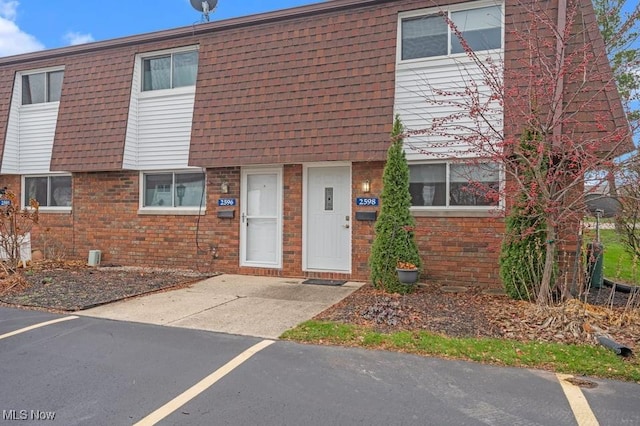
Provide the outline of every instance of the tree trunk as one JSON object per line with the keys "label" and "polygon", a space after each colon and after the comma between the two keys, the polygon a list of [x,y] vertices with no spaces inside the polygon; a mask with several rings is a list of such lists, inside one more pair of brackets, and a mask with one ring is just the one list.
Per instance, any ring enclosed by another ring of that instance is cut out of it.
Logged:
{"label": "tree trunk", "polygon": [[551,285],[555,260],[556,229],[550,224],[550,220],[547,220],[546,241],[546,252],[543,273],[537,296],[537,305],[546,306],[550,305],[552,300],[551,293],[552,286]]}

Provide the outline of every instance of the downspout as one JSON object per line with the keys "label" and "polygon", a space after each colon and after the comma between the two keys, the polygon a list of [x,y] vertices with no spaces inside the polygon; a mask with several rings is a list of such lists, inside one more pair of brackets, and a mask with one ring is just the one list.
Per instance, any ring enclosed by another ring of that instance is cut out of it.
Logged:
{"label": "downspout", "polygon": [[[564,77],[563,70],[565,55],[565,36],[567,21],[567,0],[558,0],[557,32],[556,39],[556,83],[554,99],[554,106],[553,121],[554,125],[553,130],[552,154],[557,149],[562,149],[562,137],[563,129],[562,122],[564,94]],[[576,287],[576,274],[573,275],[569,289]],[[562,290],[564,298],[567,289],[563,287]]]}
{"label": "downspout", "polygon": [[554,103],[555,107],[554,114],[554,118],[553,141],[554,147],[560,147],[561,144],[562,126],[561,118],[563,110],[564,88],[564,76],[560,78],[563,66],[565,56],[564,49],[564,37],[566,29],[567,0],[558,0],[557,34],[556,47],[556,86]]}

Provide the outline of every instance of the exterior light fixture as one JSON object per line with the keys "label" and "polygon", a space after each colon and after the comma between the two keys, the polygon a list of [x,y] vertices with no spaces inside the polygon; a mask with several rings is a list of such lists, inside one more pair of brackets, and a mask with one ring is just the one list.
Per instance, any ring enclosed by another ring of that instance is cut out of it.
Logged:
{"label": "exterior light fixture", "polygon": [[182,206],[183,199],[185,195],[186,188],[183,184],[179,184],[176,188],[176,192],[179,202],[179,206]]}
{"label": "exterior light fixture", "polygon": [[370,181],[367,179],[362,182],[362,186],[361,188],[363,193],[369,193],[370,191]]}
{"label": "exterior light fixture", "polygon": [[221,185],[220,187],[221,193],[226,194],[229,192],[229,186],[228,182],[224,181]]}

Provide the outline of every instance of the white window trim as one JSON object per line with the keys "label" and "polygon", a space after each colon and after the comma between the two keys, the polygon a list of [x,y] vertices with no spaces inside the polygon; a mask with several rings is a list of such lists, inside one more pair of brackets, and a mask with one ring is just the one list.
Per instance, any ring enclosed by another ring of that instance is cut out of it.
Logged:
{"label": "white window trim", "polygon": [[[41,173],[37,174],[29,174],[21,176],[21,196],[20,198],[21,208],[25,208],[30,209],[26,195],[25,180],[26,178],[51,177],[64,177],[66,176],[71,178],[71,185],[72,191],[71,206],[39,206],[39,212],[50,213],[68,213],[72,211],[74,202],[73,193],[73,179],[72,174],[66,173]],[[48,190],[47,196],[48,198],[50,189],[48,182],[47,192]]]}
{"label": "white window trim", "polygon": [[196,90],[195,85],[193,86],[187,86],[175,88],[143,91],[141,90],[139,94],[139,99],[148,99],[153,98],[155,99],[163,97],[170,97],[178,95],[189,94],[194,94]]}
{"label": "white window trim", "polygon": [[[444,11],[449,13],[477,9],[492,6],[500,6],[502,14],[501,17],[502,23],[501,27],[502,33],[502,40],[501,47],[497,49],[481,50],[490,55],[504,51],[505,35],[505,5],[503,1],[487,0],[483,0],[470,3],[464,3],[439,7],[435,7],[398,13],[397,30],[396,55],[396,64],[401,65],[434,61],[451,58],[463,58],[467,57],[465,52],[460,53],[418,58],[402,60],[402,21],[405,19],[438,14]],[[451,30],[448,26],[448,46],[447,51],[451,52]]]}
{"label": "white window trim", "polygon": [[[190,45],[177,48],[167,49],[157,51],[147,52],[136,55],[136,64],[140,67],[139,86],[139,91],[138,95],[140,98],[147,97],[153,97],[170,95],[184,93],[195,93],[196,83],[192,86],[187,86],[174,88],[144,91],[144,60],[159,57],[181,53],[196,51],[199,52],[201,46],[197,45]],[[198,56],[198,71],[200,58]]]}
{"label": "white window trim", "polygon": [[[138,215],[171,215],[175,216],[188,215],[205,215],[207,203],[207,178],[206,169],[194,168],[189,169],[172,169],[150,170],[144,170],[139,172],[139,200]],[[175,176],[176,173],[201,173],[204,179],[204,188],[201,206],[179,206],[175,207],[157,206],[144,206],[144,176],[151,174],[168,174],[170,173]]]}
{"label": "white window trim", "polygon": [[466,161],[451,160],[429,161],[413,161],[408,164],[409,166],[428,165],[437,165],[446,164],[445,178],[446,203],[444,206],[411,206],[410,210],[414,216],[448,216],[455,217],[476,216],[481,217],[494,215],[504,210],[504,197],[502,196],[506,177],[503,165],[499,164],[498,178],[500,198],[496,206],[451,206],[449,197],[450,189],[450,168],[451,164],[462,164],[467,163],[472,165],[476,162],[498,163],[490,160],[482,161],[471,158]]}
{"label": "white window trim", "polygon": [[[57,66],[55,67],[44,68],[38,69],[32,69],[24,71],[19,72],[18,75],[19,75],[18,82],[19,87],[14,89],[19,89],[20,96],[18,100],[19,102],[19,108],[24,108],[33,109],[46,107],[46,108],[58,106],[61,101],[55,101],[51,102],[47,101],[39,103],[25,104],[22,103],[23,89],[22,77],[25,76],[46,73],[61,71],[65,71],[65,66]],[[62,85],[64,85],[64,76]]]}

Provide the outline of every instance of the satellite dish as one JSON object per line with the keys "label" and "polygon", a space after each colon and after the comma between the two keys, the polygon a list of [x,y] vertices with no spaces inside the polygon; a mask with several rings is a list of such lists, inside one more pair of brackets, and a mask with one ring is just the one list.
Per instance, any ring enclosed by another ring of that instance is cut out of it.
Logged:
{"label": "satellite dish", "polygon": [[616,216],[621,209],[621,203],[614,197],[597,194],[587,194],[585,197],[587,208],[593,215],[599,215],[599,217],[609,218]]}
{"label": "satellite dish", "polygon": [[209,13],[214,11],[217,5],[218,1],[216,0],[189,0],[193,8],[203,13],[203,16],[206,21],[209,21]]}

